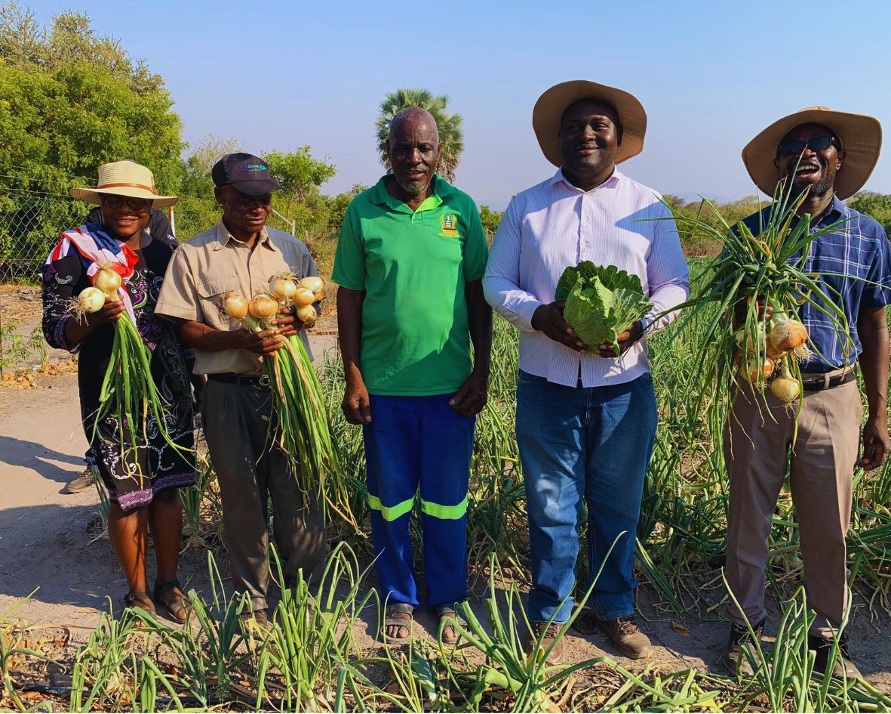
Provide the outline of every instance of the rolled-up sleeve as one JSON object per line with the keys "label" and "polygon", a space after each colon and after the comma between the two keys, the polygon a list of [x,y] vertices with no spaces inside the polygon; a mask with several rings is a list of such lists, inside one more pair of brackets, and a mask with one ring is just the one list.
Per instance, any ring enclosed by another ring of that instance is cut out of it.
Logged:
{"label": "rolled-up sleeve", "polygon": [[679,310],[670,311],[688,300],[690,290],[688,266],[684,255],[675,221],[668,207],[660,202],[652,204],[650,213],[654,228],[654,238],[647,257],[647,278],[651,300],[654,307],[642,321],[646,334],[652,334],[662,329],[678,316]]}
{"label": "rolled-up sleeve", "polygon": [[181,246],[175,252],[168,265],[154,312],[160,316],[177,318],[194,321],[202,321],[202,314],[196,289],[194,277],[190,268],[186,252]]}
{"label": "rolled-up sleeve", "polygon": [[503,216],[493,242],[483,280],[483,286],[486,299],[498,314],[523,331],[534,332],[531,322],[533,314],[543,303],[520,286],[520,260],[522,236],[520,211],[515,198],[509,205]]}

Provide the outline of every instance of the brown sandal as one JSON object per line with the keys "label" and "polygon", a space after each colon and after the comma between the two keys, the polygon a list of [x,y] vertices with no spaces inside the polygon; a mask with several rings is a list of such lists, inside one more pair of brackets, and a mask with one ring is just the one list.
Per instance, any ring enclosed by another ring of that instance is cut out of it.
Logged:
{"label": "brown sandal", "polygon": [[124,605],[125,609],[140,609],[153,617],[157,613],[152,599],[147,592],[142,592],[134,593],[128,592],[124,597]]}
{"label": "brown sandal", "polygon": [[457,614],[453,608],[446,606],[440,606],[436,608],[440,624],[441,639],[442,643],[449,646],[455,645],[458,640],[458,633],[455,624],[457,621]]}
{"label": "brown sandal", "polygon": [[[409,605],[401,603],[395,603],[387,607],[386,617],[384,621],[382,631],[384,642],[388,645],[400,645],[408,643],[412,637],[413,613],[413,608]],[[397,628],[397,632],[404,630],[408,633],[403,636],[389,636],[387,633],[387,628]]]}
{"label": "brown sandal", "polygon": [[[156,583],[154,589],[154,598],[165,607],[171,619],[179,623],[185,623],[188,618],[188,601],[181,590],[181,586],[178,580],[173,580],[165,583]],[[172,597],[164,598],[167,593],[172,593]]]}

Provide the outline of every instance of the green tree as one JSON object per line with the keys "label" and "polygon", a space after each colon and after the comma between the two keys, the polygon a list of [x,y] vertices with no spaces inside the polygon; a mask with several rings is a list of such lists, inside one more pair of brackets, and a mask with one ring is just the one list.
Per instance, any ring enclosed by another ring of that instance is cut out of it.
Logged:
{"label": "green tree", "polygon": [[480,208],[480,216],[483,227],[489,236],[492,237],[497,230],[504,213],[503,211],[493,211],[486,205],[482,205]]}
{"label": "green tree", "polygon": [[293,210],[301,204],[305,203],[311,195],[317,194],[320,186],[336,174],[336,167],[323,160],[316,160],[311,156],[311,146],[303,146],[293,152],[286,153],[272,150],[261,157],[268,163],[271,177],[283,187],[276,202],[283,214],[290,219]]}
{"label": "green tree", "polygon": [[421,107],[430,113],[436,121],[441,145],[441,154],[438,172],[450,182],[455,182],[455,174],[464,146],[461,115],[448,111],[448,98],[444,95],[434,95],[425,89],[399,89],[395,92],[388,93],[380,106],[380,111],[376,123],[377,147],[383,165],[389,169],[389,158],[387,150],[387,143],[390,123],[395,115],[402,109],[413,106]]}
{"label": "green tree", "polygon": [[857,194],[849,204],[851,208],[871,217],[878,221],[884,228],[887,234],[891,237],[891,194],[885,195],[872,192],[862,192]]}

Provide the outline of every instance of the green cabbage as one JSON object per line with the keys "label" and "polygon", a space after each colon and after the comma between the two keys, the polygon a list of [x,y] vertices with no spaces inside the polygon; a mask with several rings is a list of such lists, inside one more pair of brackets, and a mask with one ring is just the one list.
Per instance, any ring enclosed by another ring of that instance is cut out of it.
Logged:
{"label": "green cabbage", "polygon": [[653,308],[652,303],[643,291],[640,278],[614,266],[602,267],[588,261],[583,261],[576,267],[570,267],[565,270],[558,283],[554,299],[565,301],[564,318],[587,350],[595,350],[602,344],[612,344],[617,356],[619,352],[617,336],[643,317]]}

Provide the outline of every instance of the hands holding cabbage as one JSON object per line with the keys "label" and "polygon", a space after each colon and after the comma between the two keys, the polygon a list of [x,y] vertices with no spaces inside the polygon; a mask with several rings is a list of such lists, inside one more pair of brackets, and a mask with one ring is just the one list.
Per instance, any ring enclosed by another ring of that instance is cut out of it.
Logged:
{"label": "hands holding cabbage", "polygon": [[621,270],[614,266],[598,266],[590,261],[582,261],[578,266],[566,268],[558,283],[555,293],[555,302],[539,307],[532,318],[532,325],[550,338],[578,351],[608,358],[618,358],[643,335],[641,319],[652,309],[652,303],[644,293],[639,277]]}

